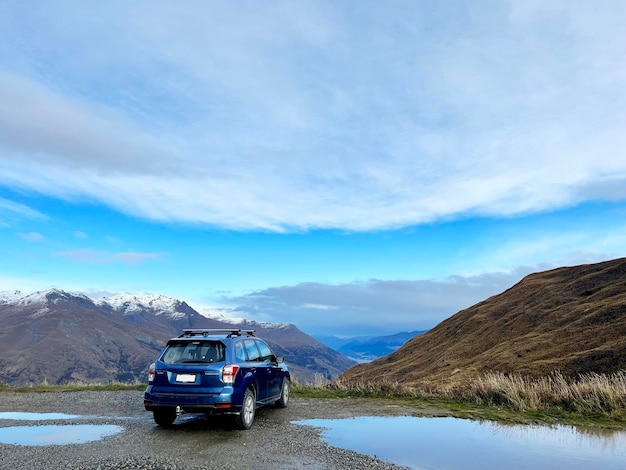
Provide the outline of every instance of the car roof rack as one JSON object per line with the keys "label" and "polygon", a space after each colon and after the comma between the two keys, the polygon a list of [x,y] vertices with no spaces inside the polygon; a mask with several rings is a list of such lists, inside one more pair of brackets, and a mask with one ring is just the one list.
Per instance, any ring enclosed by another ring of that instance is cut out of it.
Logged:
{"label": "car roof rack", "polygon": [[254,330],[234,329],[183,329],[183,333],[178,337],[180,338],[198,336],[222,335],[226,335],[226,337],[239,336],[254,336]]}

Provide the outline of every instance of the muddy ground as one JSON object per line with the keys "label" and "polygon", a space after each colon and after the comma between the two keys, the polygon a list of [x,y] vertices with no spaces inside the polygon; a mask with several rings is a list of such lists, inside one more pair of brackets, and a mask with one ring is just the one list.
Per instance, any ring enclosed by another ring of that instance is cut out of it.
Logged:
{"label": "muddy ground", "polygon": [[296,425],[293,421],[320,418],[346,418],[364,416],[429,414],[429,410],[421,410],[393,401],[365,399],[318,399],[292,398],[287,409],[258,409],[254,426],[246,432],[233,429],[228,419],[198,415],[186,415],[178,418],[172,428],[166,429],[156,426],[150,413],[143,410],[143,392],[135,391],[84,392],[22,393],[6,392],[0,393],[0,412],[20,412],[61,413],[79,415],[81,419],[34,421],[0,419],[0,427],[20,426],[88,424],[112,424],[122,426],[123,432],[92,442],[80,444],[35,446],[28,445],[0,444],[0,469],[9,469],[262,469],[395,469],[400,468],[372,457],[329,446],[320,438],[320,430],[308,426]]}

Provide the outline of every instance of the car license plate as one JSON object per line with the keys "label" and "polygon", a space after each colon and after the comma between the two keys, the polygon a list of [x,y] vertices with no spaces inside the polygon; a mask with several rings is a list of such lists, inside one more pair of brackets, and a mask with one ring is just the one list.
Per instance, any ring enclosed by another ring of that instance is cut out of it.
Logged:
{"label": "car license plate", "polygon": [[191,383],[195,382],[196,378],[197,377],[193,374],[177,374],[176,378],[176,382],[187,383]]}

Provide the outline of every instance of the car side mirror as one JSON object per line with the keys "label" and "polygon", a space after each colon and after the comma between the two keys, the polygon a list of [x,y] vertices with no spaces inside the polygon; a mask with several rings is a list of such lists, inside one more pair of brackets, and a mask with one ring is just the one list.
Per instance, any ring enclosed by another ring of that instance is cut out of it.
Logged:
{"label": "car side mirror", "polygon": [[283,363],[284,361],[284,357],[280,356],[276,356],[275,358],[275,362],[278,363]]}

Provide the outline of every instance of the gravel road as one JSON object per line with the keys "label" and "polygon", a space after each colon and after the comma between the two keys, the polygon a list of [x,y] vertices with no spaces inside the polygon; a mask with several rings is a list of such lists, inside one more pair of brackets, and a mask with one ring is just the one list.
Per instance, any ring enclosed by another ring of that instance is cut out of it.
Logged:
{"label": "gravel road", "polygon": [[234,430],[228,421],[218,417],[209,418],[199,415],[187,415],[179,417],[171,429],[158,428],[152,420],[152,414],[143,410],[143,392],[135,391],[104,392],[0,393],[0,418],[3,412],[61,413],[81,416],[75,419],[28,421],[12,419],[0,419],[0,427],[21,426],[94,424],[123,426],[122,432],[91,442],[79,444],[35,446],[0,443],[0,469],[155,469],[172,470],[205,469],[394,469],[401,468],[372,457],[329,446],[320,437],[320,430],[309,426],[295,425],[292,421],[319,418],[342,418],[381,415],[412,415],[416,409],[391,401],[359,399],[316,399],[292,398],[287,409],[259,409],[252,429],[245,431]]}

